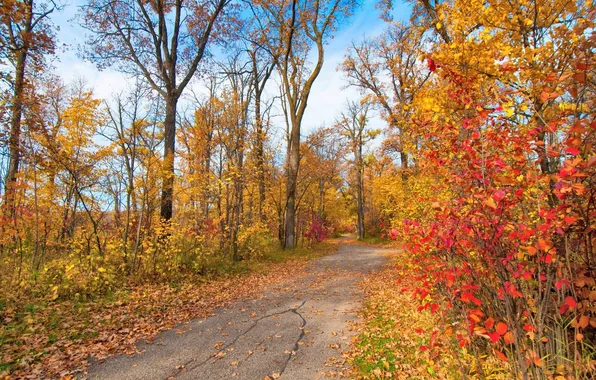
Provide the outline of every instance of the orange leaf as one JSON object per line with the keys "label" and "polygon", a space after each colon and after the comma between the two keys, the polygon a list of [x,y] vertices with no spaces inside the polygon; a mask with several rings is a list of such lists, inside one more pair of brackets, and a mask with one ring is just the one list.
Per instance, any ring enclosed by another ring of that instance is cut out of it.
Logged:
{"label": "orange leaf", "polygon": [[507,332],[504,336],[504,341],[506,344],[510,344],[514,343],[514,337],[512,333],[511,332]]}
{"label": "orange leaf", "polygon": [[545,240],[541,239],[538,242],[538,247],[540,250],[547,251],[551,249],[552,248],[552,244],[551,244]]}
{"label": "orange leaf", "polygon": [[503,352],[496,350],[494,350],[495,355],[501,360],[505,362],[509,361],[508,360],[506,356]]}
{"label": "orange leaf", "polygon": [[585,328],[588,326],[590,319],[588,316],[584,315],[582,315],[579,320],[578,326],[581,328]]}
{"label": "orange leaf", "polygon": [[508,330],[508,328],[506,324],[502,322],[498,322],[496,326],[496,332],[500,335],[504,335]]}
{"label": "orange leaf", "polygon": [[539,367],[542,367],[543,363],[542,360],[535,351],[528,351],[529,356],[532,361],[534,364],[535,365]]}
{"label": "orange leaf", "polygon": [[537,356],[533,358],[533,362],[536,366],[541,367],[542,367],[543,363],[541,358]]}
{"label": "orange leaf", "polygon": [[585,83],[586,81],[587,76],[585,72],[576,72],[573,76],[574,79],[580,83]]}

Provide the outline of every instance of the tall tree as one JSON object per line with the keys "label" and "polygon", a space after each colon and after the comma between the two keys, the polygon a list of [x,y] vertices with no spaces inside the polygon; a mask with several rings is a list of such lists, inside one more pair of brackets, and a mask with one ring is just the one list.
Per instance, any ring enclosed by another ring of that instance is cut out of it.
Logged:
{"label": "tall tree", "polygon": [[263,48],[253,42],[248,52],[251,62],[251,81],[254,104],[255,134],[255,148],[259,197],[258,204],[258,211],[260,220],[264,221],[263,207],[265,200],[265,162],[264,153],[265,133],[263,119],[263,111],[262,102],[263,94],[267,82],[273,72],[275,65],[273,61],[263,57]]}
{"label": "tall tree", "polygon": [[354,157],[354,164],[356,176],[357,202],[357,228],[358,238],[361,239],[365,237],[364,216],[364,160],[363,151],[365,144],[376,137],[380,131],[376,130],[367,130],[368,120],[368,114],[370,106],[370,102],[360,102],[348,101],[337,122],[337,126],[340,133],[347,138],[350,149]]}
{"label": "tall tree", "polygon": [[[324,45],[340,22],[351,14],[356,4],[355,0],[317,0],[313,1],[297,0],[257,0],[251,8],[260,28],[261,34],[259,43],[267,48],[273,57],[281,78],[286,114],[290,128],[288,136],[287,159],[285,221],[285,235],[283,245],[287,250],[295,246],[296,202],[296,192],[300,158],[300,135],[302,121],[312,87],[322,68],[324,61]],[[311,68],[308,63],[308,56],[314,46],[316,50],[316,61]]]}
{"label": "tall tree", "polygon": [[171,1],[159,0],[144,1],[140,0],[90,0],[82,9],[82,25],[94,35],[88,42],[87,56],[98,63],[101,68],[116,62],[122,71],[144,77],[155,91],[164,99],[165,107],[164,134],[164,147],[162,177],[161,217],[166,220],[171,219],[173,212],[174,167],[176,126],[176,112],[178,101],[184,90],[196,72],[223,12],[230,0],[203,1],[199,0],[175,0]]}
{"label": "tall tree", "polygon": [[21,128],[27,85],[27,72],[30,65],[37,66],[43,64],[44,55],[54,52],[53,33],[54,29],[49,20],[49,15],[59,8],[54,2],[38,4],[35,0],[19,0],[0,3],[0,63],[1,71],[8,67],[8,73],[0,72],[0,79],[5,80],[12,90],[9,110],[10,126],[8,145],[9,161],[4,183],[5,191],[4,204],[12,207],[13,197],[13,189],[19,169],[21,154]]}
{"label": "tall tree", "polygon": [[387,30],[380,36],[372,40],[365,40],[358,44],[352,43],[342,67],[348,78],[349,84],[360,89],[371,96],[374,103],[379,106],[393,133],[392,140],[392,148],[399,153],[402,168],[407,170],[409,162],[408,151],[413,142],[408,129],[409,105],[429,77],[429,71],[421,65],[418,59],[425,44],[425,29],[408,24],[396,22],[390,24]]}

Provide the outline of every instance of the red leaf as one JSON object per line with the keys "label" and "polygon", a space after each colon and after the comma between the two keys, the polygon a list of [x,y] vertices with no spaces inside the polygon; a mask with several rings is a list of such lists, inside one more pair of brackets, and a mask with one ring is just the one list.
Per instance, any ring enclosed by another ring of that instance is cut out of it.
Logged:
{"label": "red leaf", "polygon": [[576,155],[577,155],[581,152],[576,148],[574,148],[570,147],[566,149],[565,152],[575,156]]}
{"label": "red leaf", "polygon": [[494,319],[491,317],[490,317],[485,320],[484,324],[487,329],[491,329],[494,325]]}
{"label": "red leaf", "polygon": [[461,300],[467,303],[471,302],[478,306],[480,306],[482,305],[482,301],[475,297],[469,292],[463,292],[461,296]]}
{"label": "red leaf", "polygon": [[440,305],[432,303],[434,304],[431,304],[431,313],[436,313],[439,308],[439,306]]}
{"label": "red leaf", "polygon": [[559,311],[560,314],[565,314],[569,308],[570,307],[566,304],[564,304],[560,306]]}
{"label": "red leaf", "polygon": [[489,338],[490,336],[491,341],[495,343],[499,341],[501,336],[500,334],[496,332],[491,332],[493,333],[489,333]]}
{"label": "red leaf", "polygon": [[492,194],[492,198],[496,201],[500,201],[500,200],[504,199],[505,195],[506,195],[505,191],[501,190],[497,190]]}
{"label": "red leaf", "polygon": [[575,299],[573,297],[569,296],[568,295],[565,299],[565,304],[569,306],[569,308],[573,309],[575,308],[577,304]]}
{"label": "red leaf", "polygon": [[428,66],[430,71],[433,72],[436,70],[436,65],[432,58],[428,58]]}
{"label": "red leaf", "polygon": [[566,216],[565,218],[564,216],[564,221],[568,224],[570,225],[574,223],[577,219],[576,217],[570,216]]}

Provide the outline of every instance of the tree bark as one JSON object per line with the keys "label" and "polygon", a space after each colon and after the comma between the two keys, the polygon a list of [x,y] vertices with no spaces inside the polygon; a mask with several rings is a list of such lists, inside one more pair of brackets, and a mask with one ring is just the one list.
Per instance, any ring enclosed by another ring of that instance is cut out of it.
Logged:
{"label": "tree bark", "polygon": [[356,175],[357,185],[357,219],[357,229],[358,239],[362,239],[365,237],[364,216],[364,210],[363,177],[363,170],[362,147],[362,142],[360,142],[357,153],[357,171]]}
{"label": "tree bark", "polygon": [[176,110],[178,98],[174,95],[170,94],[166,99],[166,111],[164,125],[164,149],[162,169],[162,185],[161,208],[160,215],[162,219],[171,220],[173,213],[173,192],[175,172],[174,171],[175,145],[176,119]]}
{"label": "tree bark", "polygon": [[300,153],[300,124],[293,120],[289,143],[287,172],[286,185],[286,202],[285,225],[285,242],[284,247],[287,249],[292,249],[295,245],[296,207],[295,209],[296,201],[297,179],[299,169]]}
{"label": "tree bark", "polygon": [[256,135],[256,144],[257,176],[259,197],[258,210],[260,222],[265,220],[263,209],[265,199],[265,189],[264,156],[264,134],[261,113],[261,103],[260,94],[255,95],[255,113]]}
{"label": "tree bark", "polygon": [[400,155],[401,165],[402,169],[408,169],[408,157],[407,153],[406,153],[402,151],[401,150]]}
{"label": "tree bark", "polygon": [[27,57],[27,50],[20,50],[17,54],[13,100],[11,114],[9,144],[9,164],[5,179],[5,204],[9,207],[11,215],[14,215],[15,187],[17,175],[19,169],[21,153],[21,122],[23,110],[23,96],[25,84],[25,73]]}

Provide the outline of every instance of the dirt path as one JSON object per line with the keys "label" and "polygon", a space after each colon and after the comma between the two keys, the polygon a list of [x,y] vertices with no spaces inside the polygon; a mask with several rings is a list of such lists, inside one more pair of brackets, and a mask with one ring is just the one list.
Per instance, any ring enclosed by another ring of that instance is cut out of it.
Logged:
{"label": "dirt path", "polygon": [[342,352],[348,348],[351,334],[348,330],[348,322],[356,317],[355,312],[360,306],[362,294],[358,287],[360,277],[372,270],[380,269],[385,260],[383,254],[386,250],[372,247],[342,244],[338,252],[316,260],[310,264],[307,276],[295,279],[269,290],[256,299],[234,303],[229,307],[216,310],[213,315],[205,319],[198,319],[159,334],[152,344],[141,343],[137,347],[141,353],[133,356],[120,356],[90,366],[88,376],[93,379],[226,379],[233,377],[240,379],[263,379],[268,376],[272,379],[313,379],[324,378],[324,373],[341,375]]}

